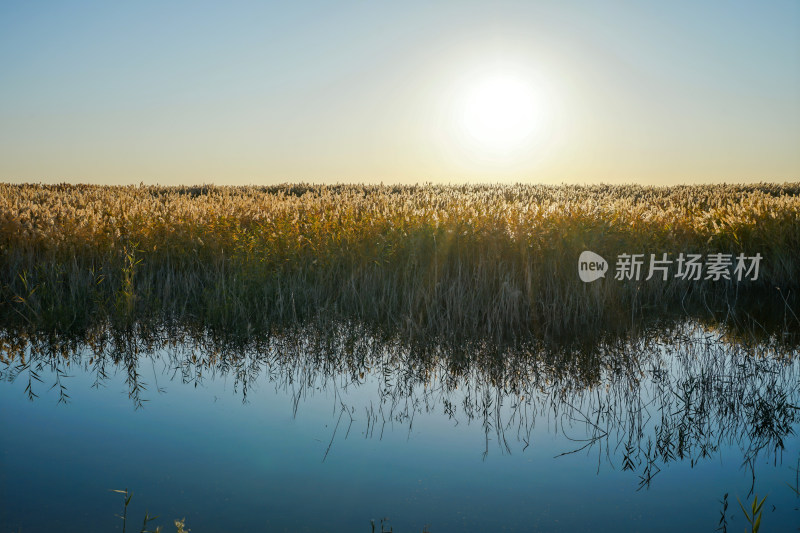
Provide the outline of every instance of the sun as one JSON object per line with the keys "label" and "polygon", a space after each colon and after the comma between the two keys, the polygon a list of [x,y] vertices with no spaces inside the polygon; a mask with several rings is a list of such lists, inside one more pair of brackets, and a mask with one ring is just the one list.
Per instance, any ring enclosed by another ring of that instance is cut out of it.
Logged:
{"label": "sun", "polygon": [[479,80],[474,80],[462,89],[455,111],[458,134],[466,148],[495,156],[507,156],[521,151],[535,143],[543,125],[545,112],[541,96],[533,84],[519,75],[499,73],[487,76]]}

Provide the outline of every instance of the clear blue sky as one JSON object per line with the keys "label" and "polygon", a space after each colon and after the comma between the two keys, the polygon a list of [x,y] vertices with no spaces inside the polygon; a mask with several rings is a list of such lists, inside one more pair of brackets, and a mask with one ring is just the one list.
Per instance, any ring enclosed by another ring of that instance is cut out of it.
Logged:
{"label": "clear blue sky", "polygon": [[[800,1],[755,2],[272,2],[3,2],[0,6],[0,181],[127,183],[201,183],[496,181],[685,183],[727,181],[796,181],[800,173]],[[505,79],[518,84],[531,99],[503,91]]]}

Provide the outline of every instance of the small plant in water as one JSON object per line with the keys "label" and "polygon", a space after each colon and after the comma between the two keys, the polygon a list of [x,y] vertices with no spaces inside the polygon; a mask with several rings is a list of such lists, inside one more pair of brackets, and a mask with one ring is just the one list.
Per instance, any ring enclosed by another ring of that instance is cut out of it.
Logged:
{"label": "small plant in water", "polygon": [[[380,533],[390,533],[394,530],[390,526],[389,529],[385,529],[385,523],[387,526],[389,521],[388,517],[380,518]],[[371,520],[371,525],[372,533],[376,533],[375,526],[375,519]]]}
{"label": "small plant in water", "polygon": [[762,507],[766,498],[766,495],[759,503],[757,494],[756,494],[753,501],[750,512],[745,508],[741,501],[737,498],[745,516],[752,528],[752,533],[757,533],[759,530],[762,517]]}
{"label": "small plant in water", "polygon": [[723,533],[727,533],[727,518],[726,514],[728,506],[728,493],[725,493],[723,500],[719,502],[722,504],[723,508],[720,512],[721,516],[719,522],[718,528],[715,530],[722,531]]}
{"label": "small plant in water", "polygon": [[[133,494],[127,487],[125,490],[114,489],[110,490],[123,495],[124,500],[123,515],[116,515],[123,520],[123,526],[122,531],[125,533],[127,524],[127,509]],[[158,516],[151,517],[147,510],[139,533],[161,533],[162,529],[161,526],[157,526],[154,530],[148,530],[147,528],[149,523],[157,519]],[[174,524],[176,528],[176,533],[188,533],[192,530],[185,528],[185,517],[180,520],[175,520]]]}
{"label": "small plant in water", "polygon": [[795,482],[794,487],[786,481],[786,485],[794,492],[797,497],[800,497],[800,458],[798,458],[797,463],[797,468],[793,469],[795,472]]}

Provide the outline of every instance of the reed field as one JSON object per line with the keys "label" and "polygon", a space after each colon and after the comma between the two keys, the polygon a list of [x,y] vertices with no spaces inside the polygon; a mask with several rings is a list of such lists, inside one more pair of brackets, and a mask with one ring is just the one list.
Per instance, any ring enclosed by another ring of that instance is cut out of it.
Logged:
{"label": "reed field", "polygon": [[[780,184],[679,186],[675,187],[498,185],[446,186],[282,185],[270,187],[187,187],[0,184],[0,319],[8,326],[58,331],[78,330],[109,321],[122,324],[151,319],[177,320],[244,335],[308,321],[346,321],[390,328],[404,335],[446,339],[477,337],[498,341],[595,333],[644,317],[667,313],[732,312],[767,313],[790,329],[800,328],[794,296],[800,283],[800,183]],[[757,279],[680,279],[671,274],[668,278],[614,279],[614,263],[620,253],[675,257],[679,254],[742,254],[762,257]],[[578,255],[588,249],[609,260],[605,278],[586,284],[578,278]]]}

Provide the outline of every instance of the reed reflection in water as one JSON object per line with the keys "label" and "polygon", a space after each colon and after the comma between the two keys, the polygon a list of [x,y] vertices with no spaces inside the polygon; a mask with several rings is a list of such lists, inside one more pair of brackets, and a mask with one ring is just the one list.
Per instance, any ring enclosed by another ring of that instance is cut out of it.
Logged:
{"label": "reed reflection in water", "polygon": [[[502,524],[512,529],[713,529],[719,520],[723,493],[752,500],[752,494],[768,495],[763,527],[775,530],[797,526],[796,470],[800,457],[800,365],[797,346],[782,334],[764,335],[754,342],[688,320],[644,329],[634,334],[569,345],[528,344],[504,349],[480,341],[454,347],[410,342],[348,323],[321,331],[312,327],[248,339],[226,339],[176,326],[101,328],[77,337],[6,332],[3,337],[2,388],[4,438],[2,500],[10,503],[0,515],[2,528],[81,530],[90,523],[113,527],[115,504],[100,490],[133,485],[151,514],[190,516],[189,525],[207,530],[270,528],[368,531],[370,518],[390,517],[397,530],[484,530]],[[744,517],[727,510],[729,527],[743,528]],[[309,522],[311,516],[327,516],[322,523]]]}

